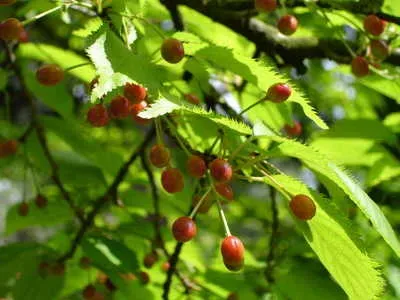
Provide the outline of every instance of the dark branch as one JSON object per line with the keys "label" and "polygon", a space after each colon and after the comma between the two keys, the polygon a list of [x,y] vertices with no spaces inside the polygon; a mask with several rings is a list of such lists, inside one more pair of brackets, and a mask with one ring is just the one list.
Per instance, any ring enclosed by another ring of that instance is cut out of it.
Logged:
{"label": "dark branch", "polygon": [[161,0],[160,2],[166,7],[170,14],[175,28],[178,31],[184,31],[184,25],[181,14],[180,13],[177,6],[176,2],[173,0]]}
{"label": "dark branch", "polygon": [[163,286],[163,292],[162,297],[164,300],[168,300],[169,298],[169,293],[172,281],[172,277],[175,271],[176,271],[177,263],[179,259],[179,256],[183,246],[183,242],[178,242],[175,247],[174,251],[169,260],[170,266],[170,267],[167,273],[167,277],[165,282]]}
{"label": "dark branch", "polygon": [[276,200],[276,191],[274,188],[270,188],[271,208],[272,213],[271,234],[269,244],[269,251],[267,257],[267,261],[266,259],[267,265],[265,271],[265,277],[269,283],[274,283],[274,278],[273,273],[276,262],[275,261],[275,252],[277,243],[279,224],[278,210]]}

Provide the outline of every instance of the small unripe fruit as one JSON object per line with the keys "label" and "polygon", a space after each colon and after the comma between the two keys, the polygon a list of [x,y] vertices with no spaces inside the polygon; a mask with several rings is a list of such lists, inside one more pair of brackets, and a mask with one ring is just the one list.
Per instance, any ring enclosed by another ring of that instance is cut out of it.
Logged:
{"label": "small unripe fruit", "polygon": [[351,69],[353,74],[357,77],[363,77],[369,74],[369,66],[368,62],[365,58],[361,56],[358,56],[354,58],[351,63]]}
{"label": "small unripe fruit", "polygon": [[146,268],[150,268],[157,262],[158,258],[157,254],[155,253],[148,253],[144,258],[143,263]]}
{"label": "small unripe fruit", "polygon": [[196,236],[197,231],[197,227],[195,222],[194,222],[192,218],[184,216],[179,218],[174,221],[172,228],[172,232],[175,239],[179,242],[186,242],[192,239]]}
{"label": "small unripe fruit", "polygon": [[260,11],[263,12],[270,12],[274,11],[277,7],[277,0],[255,0],[255,8]]}
{"label": "small unripe fruit", "polygon": [[17,41],[19,38],[21,33],[24,29],[22,23],[18,20],[14,18],[11,18],[7,19],[1,23],[0,24],[0,39],[2,39],[6,41],[13,41],[13,40]]}
{"label": "small unripe fruit", "polygon": [[297,137],[301,135],[302,131],[302,127],[301,123],[296,120],[293,123],[293,125],[286,124],[284,127],[285,132],[290,136],[293,137]]}
{"label": "small unripe fruit", "polygon": [[210,172],[212,176],[216,181],[221,182],[226,182],[231,180],[233,173],[232,167],[230,165],[226,160],[219,158],[217,158],[211,162],[209,166]]}
{"label": "small unripe fruit", "polygon": [[187,163],[187,168],[189,175],[190,175],[195,178],[199,178],[203,177],[206,173],[207,169],[207,167],[206,163],[202,157],[195,155],[193,155],[189,157]]}
{"label": "small unripe fruit", "polygon": [[278,83],[269,87],[268,92],[267,90],[266,100],[268,100],[276,103],[280,103],[285,101],[290,97],[291,93],[291,89],[288,84],[282,83]]}
{"label": "small unripe fruit", "polygon": [[368,15],[364,20],[364,29],[369,33],[375,36],[379,36],[385,29],[386,23],[378,17],[374,15]]}
{"label": "small unripe fruit", "polygon": [[47,64],[39,68],[36,72],[36,77],[39,83],[46,86],[52,86],[56,85],[64,79],[64,72],[58,65],[52,64]]}
{"label": "small unripe fruit", "polygon": [[13,155],[17,152],[19,144],[17,140],[7,140],[9,141],[0,142],[0,158],[3,158],[8,156]]}
{"label": "small unripe fruit", "polygon": [[[207,213],[213,204],[213,199],[210,195],[210,193],[207,194],[207,195],[200,206],[197,211],[199,213]],[[196,207],[199,202],[204,195],[194,195],[192,199],[192,206],[195,207]]]}
{"label": "small unripe fruit", "polygon": [[47,206],[48,202],[48,201],[43,195],[39,194],[38,194],[35,199],[35,203],[38,208],[43,208]]}
{"label": "small unripe fruit", "polygon": [[192,94],[185,94],[184,96],[186,100],[190,103],[195,104],[193,105],[198,105],[200,104],[200,100],[196,95]]}
{"label": "small unripe fruit", "polygon": [[96,104],[89,109],[87,113],[87,119],[90,124],[95,127],[102,127],[107,125],[109,121],[109,116],[108,112],[106,108],[103,104]]}
{"label": "small unripe fruit", "polygon": [[0,6],[8,6],[13,4],[17,1],[15,0],[0,0]]}
{"label": "small unripe fruit", "polygon": [[244,262],[244,246],[240,239],[234,236],[227,236],[223,241],[221,245],[221,252],[223,259],[223,261],[228,270],[234,271],[238,271],[243,268]]}
{"label": "small unripe fruit", "polygon": [[125,118],[130,114],[131,109],[131,105],[129,101],[126,97],[121,96],[117,96],[111,101],[110,105],[109,110],[112,117],[120,119]]}
{"label": "small unripe fruit", "polygon": [[289,15],[285,15],[279,19],[277,27],[280,32],[285,35],[292,35],[297,29],[298,25],[298,21],[295,16]]}
{"label": "small unripe fruit", "polygon": [[29,41],[29,36],[26,30],[24,30],[26,29],[22,30],[20,34],[18,39],[20,43],[28,43]]}
{"label": "small unripe fruit", "polygon": [[29,211],[29,204],[25,202],[23,202],[19,205],[18,210],[18,214],[23,217],[28,215]]}
{"label": "small unripe fruit", "polygon": [[305,195],[300,194],[293,197],[290,202],[289,205],[292,212],[298,219],[303,220],[308,220],[312,219],[315,215],[316,211],[316,207],[314,201],[309,197]]}
{"label": "small unripe fruit", "polygon": [[164,60],[165,60],[170,63],[175,64],[179,62],[183,59],[184,55],[184,48],[182,42],[176,39],[172,38],[168,38],[163,41],[163,43],[161,47],[161,54]]}
{"label": "small unripe fruit", "polygon": [[140,103],[140,102],[145,100],[147,96],[147,89],[139,85],[131,83],[126,83],[124,87],[124,96],[134,103]]}
{"label": "small unripe fruit", "polygon": [[170,268],[170,264],[167,260],[167,262],[164,262],[161,266],[161,270],[164,272],[168,272],[168,271]]}
{"label": "small unripe fruit", "polygon": [[390,51],[389,47],[385,41],[379,40],[372,40],[370,43],[370,47],[372,55],[376,58],[380,60],[385,60],[389,55]]}
{"label": "small unripe fruit", "polygon": [[231,201],[234,199],[234,194],[232,189],[230,185],[225,183],[218,183],[216,184],[215,185],[215,189],[219,195],[228,200]]}
{"label": "small unripe fruit", "polygon": [[155,167],[160,168],[166,167],[169,164],[170,160],[170,151],[164,145],[160,144],[156,144],[151,148],[149,157],[151,162]]}
{"label": "small unripe fruit", "polygon": [[58,276],[60,276],[64,275],[65,271],[65,264],[63,263],[55,263],[55,264],[51,266],[50,270],[51,274]]}
{"label": "small unripe fruit", "polygon": [[148,273],[143,271],[139,273],[139,277],[141,282],[144,284],[148,284],[150,281],[150,277]]}
{"label": "small unripe fruit", "polygon": [[165,170],[164,170],[161,177],[161,180],[163,188],[169,193],[175,193],[180,192],[183,190],[184,186],[184,179],[182,174],[179,169],[175,168],[169,168]]}
{"label": "small unripe fruit", "polygon": [[87,285],[84,289],[82,293],[82,295],[85,300],[89,300],[93,298],[96,293],[96,290],[94,286],[92,285]]}
{"label": "small unripe fruit", "polygon": [[107,289],[111,292],[114,292],[117,288],[114,284],[108,276],[104,284]]}
{"label": "small unripe fruit", "polygon": [[141,101],[141,102],[134,104],[131,107],[131,115],[133,120],[137,123],[141,125],[145,125],[149,123],[152,120],[139,117],[138,114],[142,111],[147,107],[147,102],[145,101]]}
{"label": "small unripe fruit", "polygon": [[89,269],[91,266],[91,259],[89,258],[90,257],[84,256],[80,258],[79,264],[81,269]]}

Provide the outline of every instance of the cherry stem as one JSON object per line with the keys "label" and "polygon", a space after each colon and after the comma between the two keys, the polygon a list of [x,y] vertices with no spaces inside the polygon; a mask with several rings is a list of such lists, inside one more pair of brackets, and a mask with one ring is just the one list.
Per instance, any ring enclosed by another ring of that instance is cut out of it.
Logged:
{"label": "cherry stem", "polygon": [[210,192],[212,188],[211,185],[201,198],[193,209],[189,216],[191,218],[193,218],[196,214],[198,210],[203,203],[206,198]]}
{"label": "cherry stem", "polygon": [[177,141],[184,152],[189,156],[192,154],[190,152],[182,141],[178,133],[178,131],[176,127],[168,118],[164,118],[164,119],[167,123],[170,128],[173,132],[177,140]]}
{"label": "cherry stem", "polygon": [[257,166],[259,170],[264,176],[269,178],[280,190],[282,194],[283,194],[290,199],[292,197],[291,193],[278,182],[275,179],[272,175],[267,172],[267,170],[258,164]]}
{"label": "cherry stem", "polygon": [[264,97],[262,98],[249,106],[243,110],[238,114],[238,116],[242,116],[244,113],[248,111],[252,108],[263,102],[267,100],[266,97]]}
{"label": "cherry stem", "polygon": [[70,71],[74,69],[89,65],[91,65],[91,63],[87,62],[88,63],[83,63],[72,66],[65,69],[64,70],[65,72]]}
{"label": "cherry stem", "polygon": [[268,159],[269,155],[260,155],[260,156],[250,160],[246,161],[240,165],[235,168],[234,171],[238,171],[239,170],[255,164],[261,161],[264,161],[267,157]]}
{"label": "cherry stem", "polygon": [[229,159],[231,162],[235,156],[239,154],[241,150],[255,139],[257,137],[251,136],[245,141],[246,142],[240,144],[230,156]]}
{"label": "cherry stem", "polygon": [[60,5],[37,15],[29,19],[22,22],[23,27],[24,26],[29,24],[43,17],[56,11],[61,9],[63,6],[64,5]]}
{"label": "cherry stem", "polygon": [[151,27],[163,40],[165,39],[165,35],[163,33],[158,27],[150,22],[146,19],[138,16],[136,15],[128,15],[121,13],[111,12],[111,13],[119,15],[119,16],[127,18],[131,20],[134,19],[136,19],[145,23]]}
{"label": "cherry stem", "polygon": [[210,174],[208,174],[211,184],[211,186],[216,196],[216,200],[218,208],[219,215],[224,227],[226,237],[227,236],[231,236],[231,234],[226,217],[225,216],[222,206],[219,199],[220,195],[217,192],[214,185],[212,180]]}

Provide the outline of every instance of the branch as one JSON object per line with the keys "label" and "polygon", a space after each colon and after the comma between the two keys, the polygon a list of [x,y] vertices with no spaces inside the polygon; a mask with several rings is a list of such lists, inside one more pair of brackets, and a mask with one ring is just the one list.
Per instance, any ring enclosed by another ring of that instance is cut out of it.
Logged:
{"label": "branch", "polygon": [[184,25],[181,14],[180,13],[177,7],[177,5],[175,1],[171,0],[160,0],[161,3],[166,7],[170,14],[175,28],[178,31],[184,31]]}
{"label": "branch", "polygon": [[266,278],[269,283],[273,283],[274,281],[273,271],[276,263],[275,260],[275,249],[276,251],[278,233],[279,223],[278,212],[276,200],[276,190],[271,187],[270,189],[271,207],[272,215],[271,234],[269,244],[269,250],[266,261],[267,265],[264,273]]}
{"label": "branch", "polygon": [[183,246],[183,242],[178,242],[175,247],[174,251],[169,260],[170,266],[167,273],[167,277],[165,282],[163,286],[163,292],[162,297],[164,300],[168,300],[169,298],[169,293],[172,281],[172,277],[174,273],[176,270],[177,263],[179,259],[179,256]]}

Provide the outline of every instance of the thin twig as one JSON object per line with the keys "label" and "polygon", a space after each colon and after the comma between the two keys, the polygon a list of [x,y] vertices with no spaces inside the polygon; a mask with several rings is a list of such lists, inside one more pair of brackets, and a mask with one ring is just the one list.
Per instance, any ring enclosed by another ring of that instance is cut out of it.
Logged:
{"label": "thin twig", "polygon": [[175,271],[176,271],[177,263],[179,259],[179,256],[183,246],[183,242],[178,242],[175,247],[174,251],[169,260],[170,268],[168,269],[167,276],[166,280],[163,286],[163,292],[162,297],[164,300],[168,300],[169,298],[169,293],[172,281],[172,277]]}
{"label": "thin twig", "polygon": [[271,230],[271,234],[269,242],[269,250],[266,261],[267,265],[264,273],[266,278],[269,283],[273,283],[274,281],[273,271],[276,264],[275,259],[278,236],[279,222],[278,210],[276,200],[276,196],[277,194],[274,188],[270,187],[271,208],[272,216]]}

